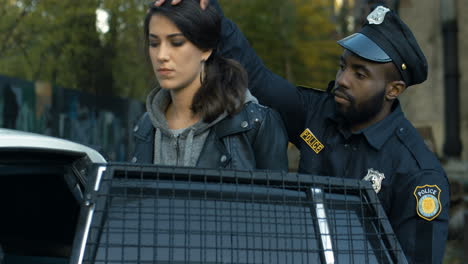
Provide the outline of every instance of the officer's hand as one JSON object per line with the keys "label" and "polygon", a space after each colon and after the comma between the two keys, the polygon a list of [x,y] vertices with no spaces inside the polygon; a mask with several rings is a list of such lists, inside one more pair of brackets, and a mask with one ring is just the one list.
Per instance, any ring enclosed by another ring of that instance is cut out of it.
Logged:
{"label": "officer's hand", "polygon": [[[204,9],[208,6],[209,0],[200,0],[200,5],[202,9]],[[163,4],[166,0],[159,0],[155,1],[155,6],[159,6]],[[172,4],[172,5],[176,5],[182,1],[184,0],[172,0]],[[170,1],[171,1],[171,0],[167,0]]]}

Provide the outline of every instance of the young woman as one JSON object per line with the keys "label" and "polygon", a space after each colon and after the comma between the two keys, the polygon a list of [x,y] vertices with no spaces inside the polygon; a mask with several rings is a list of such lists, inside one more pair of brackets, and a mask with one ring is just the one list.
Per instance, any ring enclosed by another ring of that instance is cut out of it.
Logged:
{"label": "young woman", "polygon": [[220,17],[213,8],[201,9],[197,0],[186,0],[177,5],[172,5],[168,1],[159,7],[152,6],[146,16],[144,23],[144,32],[150,60],[159,85],[148,95],[146,105],[147,111],[135,128],[136,148],[133,162],[164,165],[212,168],[287,170],[287,136],[279,115],[269,108],[259,105],[256,99],[247,91],[247,75],[238,63],[221,57],[216,53],[216,47],[220,39]]}

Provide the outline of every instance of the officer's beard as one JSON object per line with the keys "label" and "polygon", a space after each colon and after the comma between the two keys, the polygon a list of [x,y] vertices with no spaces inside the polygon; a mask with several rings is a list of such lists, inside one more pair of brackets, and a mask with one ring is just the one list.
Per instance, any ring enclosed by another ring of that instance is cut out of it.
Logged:
{"label": "officer's beard", "polygon": [[346,89],[341,87],[337,87],[332,91],[334,92],[338,90],[348,98],[346,98],[349,102],[348,106],[337,105],[337,112],[348,124],[352,126],[364,123],[372,119],[382,110],[384,101],[385,89],[375,94],[367,100],[357,105],[356,100],[354,97],[347,93]]}

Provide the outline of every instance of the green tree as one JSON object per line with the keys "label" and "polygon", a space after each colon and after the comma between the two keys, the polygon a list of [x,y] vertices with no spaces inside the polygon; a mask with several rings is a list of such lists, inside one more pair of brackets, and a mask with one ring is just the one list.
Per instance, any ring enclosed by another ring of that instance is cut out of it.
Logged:
{"label": "green tree", "polygon": [[[74,1],[52,0],[0,0],[0,73],[29,80],[44,80],[63,87],[73,88],[101,95],[116,95],[143,99],[155,81],[154,73],[146,56],[143,38],[143,18],[148,7],[146,1],[136,0],[86,0]],[[333,79],[336,69],[338,55],[342,50],[335,44],[336,33],[335,26],[331,21],[333,9],[329,0],[236,0],[220,0],[227,17],[233,19],[240,27],[268,67],[275,72],[295,83],[324,88],[328,80]],[[109,31],[104,33],[96,30],[96,9],[105,10],[109,15]]]}
{"label": "green tree", "polygon": [[85,91],[95,91],[97,81],[100,75],[96,70],[95,58],[99,53],[99,42],[97,33],[95,29],[95,11],[98,3],[93,0],[72,1],[74,2],[55,0],[31,1],[21,1],[7,1],[2,10],[10,15],[0,18],[1,25],[8,25],[6,29],[1,31],[4,41],[0,49],[2,56],[0,63],[0,69],[1,73],[32,80],[42,79],[71,88],[79,88]]}
{"label": "green tree", "polygon": [[274,0],[257,0],[253,1],[243,0],[235,1],[219,0],[227,17],[231,18],[242,30],[258,54],[272,71],[299,85],[303,85],[321,88],[326,88],[328,81],[333,79],[336,72],[338,59],[341,49],[336,43],[336,28],[332,21],[333,7],[329,0],[292,0],[288,1]]}
{"label": "green tree", "polygon": [[155,78],[150,64],[145,54],[146,47],[144,46],[143,25],[144,17],[148,6],[146,1],[136,0],[102,0],[102,6],[110,15],[109,25],[110,27],[109,32],[102,36],[103,44],[107,52],[106,57],[109,59],[112,66],[112,73],[114,84],[114,89],[120,96],[138,98],[143,99],[146,95],[151,87],[155,84]]}

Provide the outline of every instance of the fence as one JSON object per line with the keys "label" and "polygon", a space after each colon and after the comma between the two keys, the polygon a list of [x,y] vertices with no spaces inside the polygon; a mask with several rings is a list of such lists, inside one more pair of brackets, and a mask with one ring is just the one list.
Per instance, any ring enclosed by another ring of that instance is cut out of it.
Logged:
{"label": "fence", "polygon": [[0,75],[0,123],[2,127],[15,129],[43,134],[68,139],[91,147],[102,153],[108,160],[119,161],[129,160],[133,148],[132,129],[144,110],[142,102],[134,100],[115,97],[96,98],[96,96],[39,82],[36,83]]}

